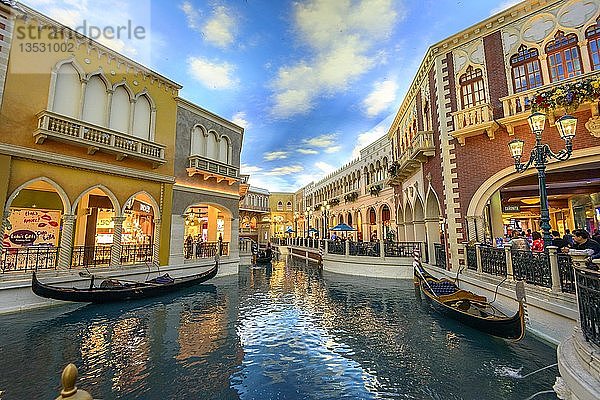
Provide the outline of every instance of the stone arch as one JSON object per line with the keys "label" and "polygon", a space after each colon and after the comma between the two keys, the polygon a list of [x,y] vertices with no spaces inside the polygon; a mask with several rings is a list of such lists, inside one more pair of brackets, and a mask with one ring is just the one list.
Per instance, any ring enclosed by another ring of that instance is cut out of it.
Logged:
{"label": "stone arch", "polygon": [[404,209],[405,236],[405,240],[410,242],[415,240],[414,221],[413,207],[407,202]]}
{"label": "stone arch", "polygon": [[398,241],[406,241],[405,223],[404,215],[404,211],[401,204],[398,204],[396,211],[396,222],[398,238]]}
{"label": "stone arch", "polygon": [[125,81],[114,84],[112,89],[113,93],[110,106],[109,123],[109,128],[125,133],[129,133],[131,129],[130,123],[131,123],[132,104],[134,97],[134,93]]}
{"label": "stone arch", "polygon": [[35,183],[41,181],[46,183],[55,189],[61,200],[63,204],[63,213],[68,215],[72,213],[71,204],[67,194],[66,193],[63,188],[51,179],[46,177],[39,177],[30,180],[24,183],[15,189],[7,199],[5,204],[4,211],[6,212],[10,211],[10,207],[15,198],[17,197],[21,190],[25,189]]}
{"label": "stone arch", "polygon": [[192,127],[190,138],[190,155],[206,156],[206,142],[205,138],[207,134],[205,128],[201,124],[197,124]]}
{"label": "stone arch", "polygon": [[109,108],[108,99],[108,92],[111,85],[100,69],[100,70],[90,74],[86,77],[87,82],[83,96],[82,120],[84,120],[100,126],[106,126],[108,121],[108,112]]}
{"label": "stone arch", "polygon": [[97,184],[84,190],[77,198],[73,203],[72,208],[75,212],[82,198],[87,194],[95,189],[99,189],[110,199],[115,211],[115,216],[121,216],[121,207],[119,202],[115,194],[109,189],[105,186],[101,184]]}
{"label": "stone arch", "polygon": [[[74,57],[62,60],[56,63],[52,69],[51,73],[50,82],[50,89],[48,98],[47,109],[52,111],[55,98],[57,80],[59,76],[59,71],[62,66],[66,64],[70,64],[75,70],[79,76],[80,82],[85,76],[85,72],[81,66],[78,63]],[[81,99],[77,97],[78,103]]]}
{"label": "stone arch", "polygon": [[418,193],[415,197],[415,202],[413,210],[414,232],[415,238],[414,236],[415,241],[426,242],[425,220],[425,216],[424,205],[422,199]]}
{"label": "stone arch", "polygon": [[152,130],[153,110],[155,109],[150,95],[145,91],[139,93],[135,96],[134,101],[133,112],[132,135],[147,140],[152,140]]}
{"label": "stone arch", "polygon": [[435,243],[442,243],[441,234],[441,209],[438,197],[436,193],[431,186],[430,186],[426,196],[425,207],[425,224],[427,247],[428,254],[431,255],[435,254]]}

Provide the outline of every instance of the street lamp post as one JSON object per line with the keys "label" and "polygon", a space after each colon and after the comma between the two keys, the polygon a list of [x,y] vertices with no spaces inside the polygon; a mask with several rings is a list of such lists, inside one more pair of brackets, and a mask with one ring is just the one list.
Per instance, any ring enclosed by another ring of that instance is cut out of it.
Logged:
{"label": "street lamp post", "polygon": [[313,211],[312,210],[310,207],[307,207],[305,212],[304,213],[305,219],[307,222],[306,238],[310,237],[310,219],[312,216]]}
{"label": "street lamp post", "polygon": [[328,218],[328,210],[330,209],[331,205],[326,201],[321,205],[321,209],[323,213],[324,219],[323,230],[323,234],[322,239],[327,239]]}
{"label": "street lamp post", "polygon": [[517,172],[523,172],[533,165],[538,171],[540,206],[540,226],[542,230],[545,247],[551,245],[552,241],[547,193],[546,182],[546,166],[550,158],[562,161],[569,159],[572,153],[572,141],[575,136],[577,120],[574,116],[565,115],[556,121],[560,136],[565,142],[565,148],[556,153],[551,150],[548,144],[542,143],[542,134],[544,130],[546,115],[537,111],[531,115],[528,120],[531,130],[535,135],[536,143],[531,152],[529,160],[525,163],[521,163],[521,158],[523,154],[524,141],[520,139],[514,139],[509,144],[509,149],[515,161],[515,168]]}

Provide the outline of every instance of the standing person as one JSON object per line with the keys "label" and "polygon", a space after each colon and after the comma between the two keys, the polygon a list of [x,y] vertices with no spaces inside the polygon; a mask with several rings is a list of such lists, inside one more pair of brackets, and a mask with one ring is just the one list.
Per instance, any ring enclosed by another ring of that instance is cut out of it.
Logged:
{"label": "standing person", "polygon": [[568,245],[572,247],[574,245],[574,241],[572,233],[571,235],[569,228],[565,230],[565,236],[564,234],[563,238],[568,244]]}
{"label": "standing person", "polygon": [[273,254],[273,250],[272,249],[271,244],[272,243],[268,242],[265,251],[265,256],[269,259],[271,259]]}
{"label": "standing person", "polygon": [[185,240],[185,258],[188,259],[192,257],[192,253],[193,239],[191,235],[188,235]]}
{"label": "standing person", "polygon": [[532,252],[536,252],[539,253],[544,252],[544,241],[540,233],[536,231],[535,230],[532,234],[532,246],[531,248]]}
{"label": "standing person", "polygon": [[510,241],[512,250],[527,251],[531,250],[528,242],[525,238],[522,233],[516,230],[515,229],[512,233],[512,238]]}
{"label": "standing person", "polygon": [[525,237],[528,242],[531,247],[533,243],[533,241],[532,233],[531,229],[527,229],[527,233],[526,233]]}
{"label": "standing person", "polygon": [[552,230],[552,236],[553,238],[552,245],[557,247],[559,252],[563,250],[561,249],[567,248],[569,247],[569,243],[564,239],[560,237],[560,233],[558,231],[554,230],[553,232]]}

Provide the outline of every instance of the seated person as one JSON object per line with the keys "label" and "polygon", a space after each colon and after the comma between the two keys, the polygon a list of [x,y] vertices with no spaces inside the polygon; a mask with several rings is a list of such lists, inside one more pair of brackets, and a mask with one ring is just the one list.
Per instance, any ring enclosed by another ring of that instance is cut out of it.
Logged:
{"label": "seated person", "polygon": [[566,240],[561,237],[559,232],[555,230],[551,232],[553,238],[552,243],[552,245],[557,247],[558,251],[562,251],[563,248],[568,248],[569,244]]}
{"label": "seated person", "polygon": [[577,250],[584,251],[589,255],[590,260],[600,259],[600,244],[594,240],[590,238],[589,234],[586,230],[582,229],[577,229],[572,232],[573,236],[574,242],[573,250]]}

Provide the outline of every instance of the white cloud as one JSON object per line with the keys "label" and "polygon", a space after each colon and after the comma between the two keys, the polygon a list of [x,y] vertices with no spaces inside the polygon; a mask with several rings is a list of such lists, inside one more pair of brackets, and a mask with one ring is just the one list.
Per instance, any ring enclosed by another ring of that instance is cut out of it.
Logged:
{"label": "white cloud", "polygon": [[310,149],[301,148],[297,149],[297,152],[302,154],[309,155],[314,155],[319,153],[319,152],[313,149]]}
{"label": "white cloud", "polygon": [[391,104],[393,104],[396,99],[396,94],[398,90],[398,83],[394,80],[387,80],[375,83],[373,91],[371,92],[363,102],[366,113],[369,117],[373,117],[388,109]]}
{"label": "white cloud", "polygon": [[250,128],[251,124],[250,123],[247,119],[246,112],[242,111],[240,111],[233,115],[232,119],[231,119],[233,123],[244,128],[245,130],[249,128]]}
{"label": "white cloud", "polygon": [[183,11],[186,16],[187,21],[188,25],[191,29],[197,30],[201,29],[198,22],[200,18],[200,14],[189,1],[186,1],[181,4],[179,8]]}
{"label": "white cloud", "polygon": [[286,166],[273,168],[268,172],[265,173],[265,175],[274,176],[289,175],[297,173],[302,171],[305,169],[300,165],[292,165],[290,166]]}
{"label": "white cloud", "polygon": [[233,76],[235,71],[235,67],[228,63],[216,63],[197,57],[188,57],[188,71],[191,76],[200,82],[206,87],[210,89],[227,89],[231,88],[237,84],[236,80]]}
{"label": "white cloud", "polygon": [[215,8],[211,16],[202,28],[202,32],[206,41],[215,46],[221,48],[226,48],[234,42],[234,29],[236,25],[235,19],[229,14],[229,10],[222,5]]}
{"label": "white cloud", "polygon": [[198,32],[200,32],[204,41],[218,48],[226,48],[234,42],[235,38],[235,30],[237,23],[235,18],[228,8],[222,5],[216,5],[209,15],[202,21],[202,14],[199,10],[195,9],[192,3],[188,1],[185,1],[179,6],[186,16],[188,27]]}
{"label": "white cloud", "polygon": [[324,148],[332,146],[336,143],[336,139],[337,135],[335,134],[323,134],[323,135],[316,137],[308,139],[304,139],[304,143],[310,146],[319,147]]}
{"label": "white cloud", "polygon": [[272,84],[274,90],[272,114],[276,117],[283,118],[308,112],[314,108],[316,99],[323,95],[332,95],[344,89],[357,78],[369,70],[386,55],[373,48],[391,35],[394,25],[404,17],[404,10],[394,6],[394,0],[361,0],[357,2],[348,0],[313,0],[306,3],[297,3],[295,11],[296,30],[300,41],[312,49],[313,55],[312,59],[304,60],[280,68]]}
{"label": "white cloud", "polygon": [[248,175],[258,173],[264,170],[260,167],[241,163],[240,168],[240,173]]}
{"label": "white cloud", "polygon": [[523,0],[505,0],[496,7],[491,10],[490,12],[490,16],[494,15],[511,7],[521,2]]}
{"label": "white cloud", "polygon": [[325,149],[325,153],[330,154],[335,153],[340,151],[342,147],[340,145],[336,145],[336,146],[329,147]]}
{"label": "white cloud", "polygon": [[322,161],[319,161],[314,163],[315,167],[319,170],[322,171],[323,175],[326,175],[333,172],[338,168],[327,163]]}
{"label": "white cloud", "polygon": [[266,161],[270,161],[282,159],[286,159],[288,156],[288,152],[282,151],[272,151],[274,152],[269,152],[264,154],[264,158]]}
{"label": "white cloud", "polygon": [[381,123],[372,129],[366,132],[359,134],[357,139],[357,143],[352,152],[352,159],[360,157],[360,150],[365,147],[372,143],[376,140],[387,134],[388,126]]}

